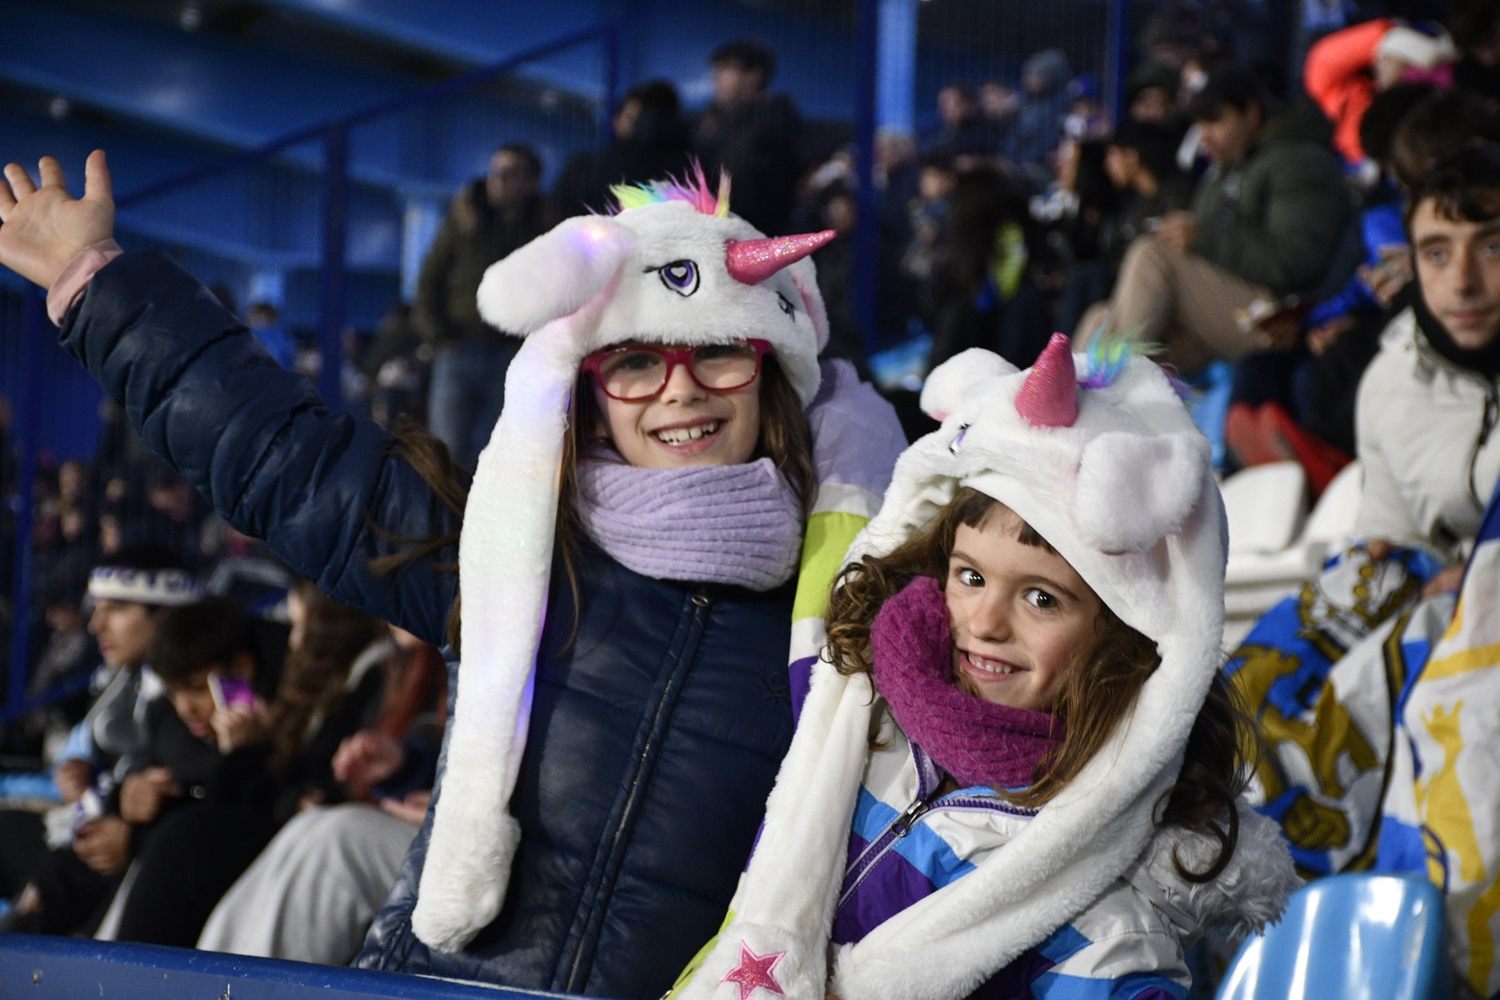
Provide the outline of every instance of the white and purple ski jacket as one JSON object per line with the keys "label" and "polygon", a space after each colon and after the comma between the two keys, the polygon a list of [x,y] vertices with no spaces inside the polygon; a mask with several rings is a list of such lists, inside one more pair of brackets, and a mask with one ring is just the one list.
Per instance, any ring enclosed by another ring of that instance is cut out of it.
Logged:
{"label": "white and purple ski jacket", "polygon": [[[1029,823],[1036,811],[1012,806],[988,787],[969,787],[939,795],[944,773],[895,726],[883,704],[879,748],[870,753],[849,836],[848,862],[835,913],[831,939],[833,945],[852,945],[894,915],[970,872]],[[1207,912],[1193,905],[1212,899],[1222,905],[1232,900],[1182,880],[1168,867],[1142,861],[1085,910],[1001,970],[971,996],[979,1000],[1181,1000],[1192,984],[1184,953],[1208,926],[1231,914]],[[1220,876],[1250,891],[1236,871]]]}

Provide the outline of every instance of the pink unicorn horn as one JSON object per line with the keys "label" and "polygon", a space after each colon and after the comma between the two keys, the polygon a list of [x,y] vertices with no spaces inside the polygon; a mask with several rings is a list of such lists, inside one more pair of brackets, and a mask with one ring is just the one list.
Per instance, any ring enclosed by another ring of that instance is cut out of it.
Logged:
{"label": "pink unicorn horn", "polygon": [[1078,413],[1076,373],[1069,338],[1062,333],[1054,333],[1028,375],[1016,398],[1017,412],[1034,427],[1071,427],[1075,421]]}
{"label": "pink unicorn horn", "polygon": [[739,241],[731,240],[726,242],[726,265],[729,273],[736,281],[749,285],[758,284],[785,267],[805,257],[834,239],[838,234],[833,229],[816,233]]}

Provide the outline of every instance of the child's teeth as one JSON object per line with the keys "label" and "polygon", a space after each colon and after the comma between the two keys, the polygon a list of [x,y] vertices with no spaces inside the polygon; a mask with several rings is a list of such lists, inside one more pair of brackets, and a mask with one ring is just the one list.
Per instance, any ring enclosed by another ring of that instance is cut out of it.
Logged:
{"label": "child's teeth", "polygon": [[669,444],[680,444],[703,437],[716,431],[720,425],[716,422],[691,428],[663,430],[655,433],[659,440]]}

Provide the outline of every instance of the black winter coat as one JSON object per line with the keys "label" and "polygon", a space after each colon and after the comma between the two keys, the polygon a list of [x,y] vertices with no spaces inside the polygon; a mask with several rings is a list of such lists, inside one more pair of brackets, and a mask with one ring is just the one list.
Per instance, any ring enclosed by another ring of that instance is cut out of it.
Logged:
{"label": "black winter coat", "polygon": [[[415,842],[386,911],[378,919],[360,964],[537,988],[649,1000],[662,994],[689,959],[717,930],[747,858],[792,727],[786,670],[791,610],[790,587],[770,594],[652,580],[635,575],[585,543],[580,554],[582,605],[576,641],[566,644],[574,622],[571,595],[561,572],[551,593],[528,742],[511,808],[524,830],[504,910],[463,954],[430,953],[411,935],[409,918],[432,817]],[[392,449],[388,434],[370,421],[329,413],[308,380],[280,368],[240,323],[197,282],[156,251],[122,255],[99,272],[64,322],[60,341],[125,409],[147,444],[195,484],[235,529],[266,541],[278,556],[332,597],[441,645],[458,579],[438,567],[456,562],[456,545],[393,576],[372,573],[370,560],[397,551],[400,539],[439,536],[456,531],[461,520]]]}

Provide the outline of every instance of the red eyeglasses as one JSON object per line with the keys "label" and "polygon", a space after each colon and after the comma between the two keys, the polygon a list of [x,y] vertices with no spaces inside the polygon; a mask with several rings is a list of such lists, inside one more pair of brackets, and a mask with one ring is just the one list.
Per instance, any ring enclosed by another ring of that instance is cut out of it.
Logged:
{"label": "red eyeglasses", "polygon": [[759,375],[764,355],[774,352],[770,342],[759,339],[748,339],[737,343],[699,346],[674,350],[648,345],[633,345],[602,350],[584,359],[583,368],[594,375],[604,392],[613,399],[625,402],[643,402],[654,398],[662,392],[676,366],[685,366],[696,384],[706,390],[716,392],[733,391],[752,384]]}

